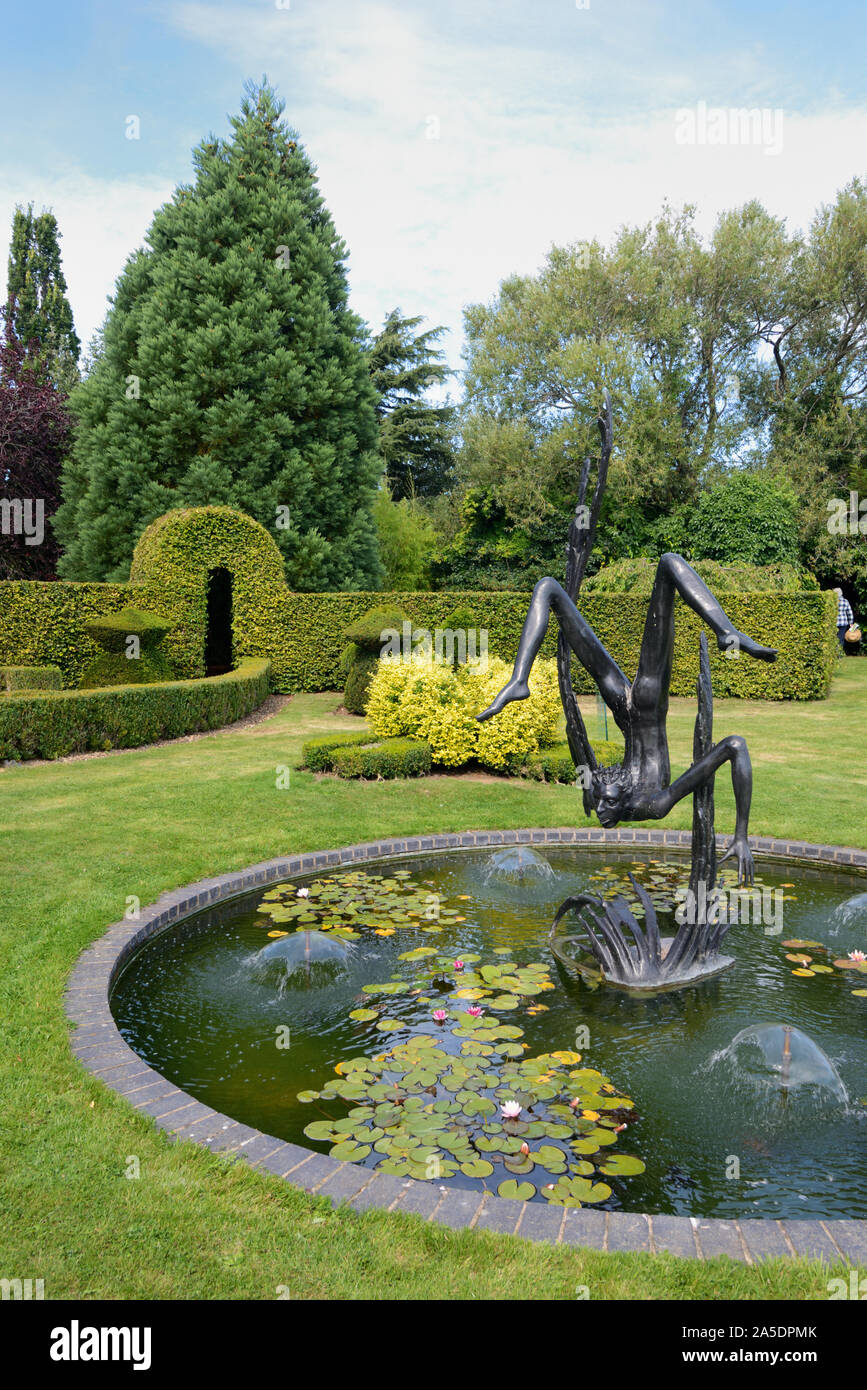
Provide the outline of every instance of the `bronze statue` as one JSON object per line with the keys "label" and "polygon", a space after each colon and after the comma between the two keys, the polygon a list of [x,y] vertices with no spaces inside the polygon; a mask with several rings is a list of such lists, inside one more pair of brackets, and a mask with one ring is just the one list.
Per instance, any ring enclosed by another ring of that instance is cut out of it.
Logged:
{"label": "bronze statue", "polygon": [[[512,678],[478,720],[493,718],[508,702],[528,697],[528,677],[547,630],[552,610],[559,624],[558,666],[570,747],[576,765],[589,769],[584,789],[585,813],[595,812],[605,828],[627,821],[663,818],[685,796],[712,785],[715,772],[725,761],[731,762],[736,811],[734,839],[725,857],[736,856],[739,882],[752,883],[755,871],[748,841],[748,823],[752,786],[751,762],[744,738],[730,735],[708,749],[672,784],[666,729],[674,640],[674,603],[676,594],[709,625],[721,650],[774,662],[778,654],[736,629],[702,579],[680,555],[664,554],[658,562],[635,679],[630,683],[574,603],[592,545],[611,448],[611,408],[607,391],[601,419],[602,453],[593,505],[589,510],[584,504],[590,461],[585,459],[578,505],[568,539],[566,588],[549,576],[536,585],[521,636]],[[588,669],[625,739],[624,761],[607,767],[597,765],[568,676],[570,651]]]}

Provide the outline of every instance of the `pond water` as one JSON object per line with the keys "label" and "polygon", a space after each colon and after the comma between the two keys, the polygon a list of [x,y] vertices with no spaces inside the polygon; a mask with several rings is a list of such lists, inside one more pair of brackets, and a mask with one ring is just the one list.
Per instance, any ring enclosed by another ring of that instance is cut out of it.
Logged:
{"label": "pond water", "polygon": [[[381,1057],[409,1042],[418,1126],[426,1145],[415,1153],[428,1164],[437,1138],[419,1112],[455,1115],[465,1127],[488,1119],[491,1130],[467,1163],[446,1174],[449,1184],[496,1189],[513,1174],[528,1185],[519,1194],[540,1202],[565,1169],[553,1149],[587,1154],[579,1173],[603,1164],[615,1120],[617,1150],[644,1163],[637,1175],[608,1174],[590,1198],[596,1206],[707,1217],[867,1217],[867,1005],[865,972],[833,964],[867,947],[864,881],[854,874],[770,861],[759,863],[760,887],[779,893],[783,922],[736,925],[724,940],[735,965],[704,984],[643,998],[574,976],[550,954],[547,939],[553,914],[563,898],[582,890],[627,890],[631,871],[661,906],[660,927],[673,933],[672,892],[689,875],[686,862],[670,853],[546,846],[538,851],[552,872],[491,872],[491,850],[453,851],[336,870],[239,899],[179,924],[144,946],[126,967],[113,992],[112,1010],[123,1037],[150,1065],[198,1099],[272,1135],[330,1153],[336,1137],[350,1142],[339,1154],[367,1164],[407,1161],[366,1146],[353,1151],[366,1098],[320,1093],[350,1059]],[[541,1080],[554,1114],[527,1098],[533,1087],[512,1077],[498,1092],[457,1068],[457,1083],[420,1059],[425,1047],[495,1069],[504,1046],[513,1069],[542,1054],[550,1069]],[[355,938],[349,951],[315,945],[348,925]],[[310,1138],[305,1126],[346,1120],[342,1136]],[[550,1172],[515,1152],[520,1142],[537,1151],[543,1138]],[[525,1108],[514,1122],[499,1112],[505,1098],[517,1094]],[[306,949],[275,933],[304,929]],[[392,1084],[387,1057],[372,1085]],[[577,1088],[611,1115],[576,1100]],[[262,951],[280,940],[288,949],[262,958]],[[568,1096],[552,1094],[571,1071]],[[472,1097],[493,1096],[494,1115]],[[579,1125],[566,1141],[570,1109]],[[620,1110],[618,1096],[630,1097],[634,1110]],[[506,1025],[507,1044],[489,1029]],[[601,1136],[598,1154],[586,1134]],[[324,957],[311,964],[311,944]]]}

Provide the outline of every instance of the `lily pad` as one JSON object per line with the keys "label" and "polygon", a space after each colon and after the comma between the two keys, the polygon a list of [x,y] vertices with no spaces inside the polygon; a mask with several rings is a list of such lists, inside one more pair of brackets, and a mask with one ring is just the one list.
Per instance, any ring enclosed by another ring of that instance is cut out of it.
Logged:
{"label": "lily pad", "polygon": [[329,1120],[321,1120],[312,1122],[305,1127],[303,1132],[305,1136],[314,1140],[329,1140],[333,1142],[337,1133],[334,1128],[333,1122]]}
{"label": "lily pad", "polygon": [[493,1166],[490,1162],[482,1158],[475,1158],[463,1162],[460,1166],[461,1172],[467,1177],[479,1179],[490,1176],[494,1171]]}
{"label": "lily pad", "polygon": [[371,1150],[370,1145],[361,1145],[350,1140],[336,1144],[330,1151],[330,1156],[341,1161],[360,1162],[370,1154]]}
{"label": "lily pad", "polygon": [[518,1182],[513,1179],[508,1179],[501,1183],[497,1189],[498,1195],[505,1198],[523,1201],[530,1201],[536,1192],[536,1188],[534,1184],[527,1182]]}
{"label": "lily pad", "polygon": [[600,1169],[603,1174],[615,1176],[630,1176],[639,1174],[645,1171],[645,1164],[638,1158],[630,1155],[615,1153],[606,1156],[606,1160]]}

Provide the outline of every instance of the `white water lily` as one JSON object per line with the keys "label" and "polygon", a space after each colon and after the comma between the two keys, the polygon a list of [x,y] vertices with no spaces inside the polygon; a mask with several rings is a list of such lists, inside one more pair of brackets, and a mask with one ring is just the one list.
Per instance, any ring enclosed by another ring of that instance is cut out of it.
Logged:
{"label": "white water lily", "polygon": [[297,897],[308,897],[310,892],[309,888],[299,888],[297,891]]}
{"label": "white water lily", "polygon": [[501,1114],[504,1119],[516,1119],[520,1116],[522,1108],[520,1104],[516,1101],[508,1101],[501,1105]]}

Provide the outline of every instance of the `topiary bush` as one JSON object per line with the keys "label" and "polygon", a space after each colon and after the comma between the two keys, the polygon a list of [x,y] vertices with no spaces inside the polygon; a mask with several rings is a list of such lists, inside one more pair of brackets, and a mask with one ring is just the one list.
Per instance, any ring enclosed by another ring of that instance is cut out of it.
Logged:
{"label": "topiary bush", "polygon": [[[458,633],[463,632],[467,634],[471,631],[479,630],[481,626],[473,609],[466,605],[458,605],[444,619],[442,626],[446,632]],[[456,641],[452,649],[452,665],[457,666],[459,662],[459,647]]]}
{"label": "topiary bush", "polygon": [[345,679],[343,699],[344,707],[353,714],[365,715],[370,684],[378,664],[378,657],[363,652],[352,659]]}
{"label": "topiary bush", "polygon": [[174,674],[165,658],[160,652],[142,653],[137,659],[128,659],[124,654],[113,652],[104,652],[87,666],[79,683],[79,689],[89,689],[130,685],[140,685],[171,681]]}
{"label": "topiary bush", "polygon": [[[229,506],[176,508],[154,521],[141,535],[133,555],[130,573],[131,584],[146,584],[160,594],[160,603],[176,622],[166,641],[167,654],[177,672],[185,676],[204,675],[209,574],[216,569],[226,569],[231,576],[233,654],[235,661],[251,655],[278,662],[291,632],[291,594],[286,585],[282,557],[275,541],[268,531],[251,517]],[[287,689],[285,682],[276,688]]]}
{"label": "topiary bush", "polygon": [[52,665],[40,666],[10,665],[0,667],[0,691],[32,690],[41,689],[60,689],[62,685],[62,673],[59,667]]}
{"label": "topiary bush", "polygon": [[53,759],[80,752],[133,747],[229,724],[258,708],[268,696],[270,685],[268,661],[248,660],[226,675],[197,680],[82,691],[61,690],[7,695],[0,703],[0,758],[18,760],[37,758]]}
{"label": "topiary bush", "polygon": [[155,650],[172,627],[172,622],[168,619],[127,606],[118,612],[101,616],[86,623],[84,628],[105,652],[125,654],[131,637],[136,637],[141,650],[151,652]]}
{"label": "topiary bush", "polygon": [[474,760],[494,769],[517,772],[530,755],[556,740],[560,717],[560,702],[555,661],[538,660],[530,680],[531,696],[526,700],[510,704],[496,719],[480,724],[475,716],[488,705],[512,672],[505,662],[493,658],[485,668],[466,665],[455,668],[415,658],[382,660],[371,684],[367,714],[372,731],[382,737],[406,736],[428,742],[435,764],[458,767]]}
{"label": "topiary bush", "polygon": [[362,715],[366,713],[368,695],[370,684],[377,667],[384,640],[383,633],[387,631],[401,633],[406,616],[401,610],[390,608],[374,608],[350,624],[343,634],[348,644],[341,656],[340,666],[345,678],[344,691],[344,707],[352,713]]}
{"label": "topiary bush", "polygon": [[157,649],[173,625],[170,620],[133,608],[124,608],[118,613],[103,615],[85,624],[88,635],[104,649],[86,668],[79,683],[82,689],[124,685],[156,683],[171,680],[173,673],[165,656]]}

